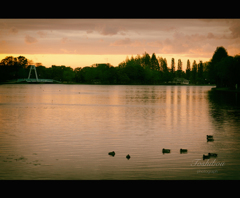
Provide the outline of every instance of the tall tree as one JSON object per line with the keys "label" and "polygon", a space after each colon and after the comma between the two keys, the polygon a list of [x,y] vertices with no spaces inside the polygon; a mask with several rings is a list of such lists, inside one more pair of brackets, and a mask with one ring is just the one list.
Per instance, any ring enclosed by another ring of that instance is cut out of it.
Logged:
{"label": "tall tree", "polygon": [[168,72],[167,62],[166,58],[159,57],[158,59],[160,67],[160,71],[164,72],[164,73]]}
{"label": "tall tree", "polygon": [[172,78],[176,77],[175,76],[175,61],[173,57],[171,61],[171,66]]}
{"label": "tall tree", "polygon": [[167,62],[166,58],[159,57],[158,59],[160,64],[160,70],[162,74],[162,81],[165,82],[169,82],[167,81],[171,80],[172,77],[170,73],[169,72],[167,65]]}
{"label": "tall tree", "polygon": [[74,69],[75,77],[75,81],[79,83],[82,82],[83,78],[82,80],[81,70],[82,68],[81,67],[77,67]]}
{"label": "tall tree", "polygon": [[225,48],[221,46],[222,47],[217,47],[217,49],[215,51],[211,60],[211,63],[216,64],[216,63],[221,61],[221,59],[227,57],[228,55],[228,54]]}
{"label": "tall tree", "polygon": [[23,56],[16,57],[10,56],[6,56],[5,58],[1,60],[0,65],[4,67],[1,67],[1,77],[0,81],[4,81],[13,79],[24,78],[26,77],[26,73],[25,69],[27,68],[28,60]]}
{"label": "tall tree", "polygon": [[181,78],[182,76],[182,63],[181,59],[178,59],[178,67],[177,74],[178,78]]}
{"label": "tall tree", "polygon": [[201,60],[200,61],[198,65],[197,78],[198,83],[203,84],[204,83],[203,74],[203,64]]}
{"label": "tall tree", "polygon": [[153,70],[159,70],[159,63],[156,57],[155,53],[153,53],[151,59],[151,67],[149,67]]}
{"label": "tall tree", "polygon": [[217,63],[221,61],[222,58],[228,57],[228,54],[225,48],[221,46],[222,47],[217,47],[210,62],[208,66],[208,78],[209,78],[211,83],[216,83],[217,88],[219,85],[219,77],[217,75],[217,71],[216,73],[217,68],[216,67]]}
{"label": "tall tree", "polygon": [[150,64],[151,58],[149,54],[145,52],[142,58],[143,66],[145,68],[149,68],[150,66]]}
{"label": "tall tree", "polygon": [[142,60],[140,59],[142,59],[140,55],[138,54],[135,58],[135,63],[142,66]]}
{"label": "tall tree", "polygon": [[191,76],[191,82],[194,84],[196,84],[197,78],[197,64],[195,60],[193,62]]}
{"label": "tall tree", "polygon": [[178,59],[178,70],[182,70],[182,63],[181,59]]}
{"label": "tall tree", "polygon": [[27,68],[27,66],[30,60],[29,60],[23,56],[18,56],[17,58],[19,66],[23,68]]}
{"label": "tall tree", "polygon": [[0,66],[14,66],[16,61],[16,60],[17,59],[12,56],[7,56],[3,59],[2,59],[0,64],[2,65]]}
{"label": "tall tree", "polygon": [[190,80],[190,71],[191,73],[190,62],[188,58],[187,62],[186,75],[186,79]]}

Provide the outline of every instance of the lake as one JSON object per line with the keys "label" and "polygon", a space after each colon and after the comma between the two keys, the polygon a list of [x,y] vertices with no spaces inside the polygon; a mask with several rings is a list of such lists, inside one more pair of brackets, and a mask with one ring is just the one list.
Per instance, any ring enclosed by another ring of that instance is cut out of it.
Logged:
{"label": "lake", "polygon": [[[219,180],[240,179],[240,95],[235,93],[216,93],[210,91],[213,86],[164,86],[132,85],[75,85],[53,84],[16,84],[8,85],[0,85],[0,180],[186,180],[203,180],[215,179]],[[203,154],[207,155],[209,153],[217,153],[219,156],[208,159],[203,159]],[[213,135],[214,141],[207,141],[206,135]],[[170,153],[162,153],[163,148],[170,149]],[[189,150],[185,153],[180,153],[181,148]],[[110,151],[115,151],[115,156],[108,155]],[[128,153],[131,159],[125,158]]]}

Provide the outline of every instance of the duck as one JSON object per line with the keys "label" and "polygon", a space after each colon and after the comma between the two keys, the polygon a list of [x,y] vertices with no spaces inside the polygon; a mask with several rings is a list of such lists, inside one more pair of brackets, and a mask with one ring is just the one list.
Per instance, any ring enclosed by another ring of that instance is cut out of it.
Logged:
{"label": "duck", "polygon": [[170,153],[170,149],[164,149],[163,147],[162,152],[163,153]]}
{"label": "duck", "polygon": [[207,135],[207,139],[210,139],[214,137],[211,135]]}
{"label": "duck", "polygon": [[189,151],[186,149],[182,149],[181,147],[180,152],[181,153],[187,153]]}
{"label": "duck", "polygon": [[208,153],[208,156],[213,157],[217,157],[217,154],[215,153]]}
{"label": "duck", "polygon": [[115,156],[115,152],[113,151],[108,153],[108,154],[112,156]]}
{"label": "duck", "polygon": [[208,155],[203,155],[203,161],[205,159],[209,159],[211,157]]}
{"label": "duck", "polygon": [[130,155],[129,154],[125,157],[129,160],[130,159]]}

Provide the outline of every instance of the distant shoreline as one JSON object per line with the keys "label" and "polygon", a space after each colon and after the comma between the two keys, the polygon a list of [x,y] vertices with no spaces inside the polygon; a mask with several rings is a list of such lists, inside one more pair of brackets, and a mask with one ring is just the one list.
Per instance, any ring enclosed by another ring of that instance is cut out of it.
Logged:
{"label": "distant shoreline", "polygon": [[[61,83],[26,83],[28,82],[20,83],[15,82],[11,81],[13,82],[1,82],[0,85],[5,84],[57,84],[74,85],[152,85],[169,86],[217,86],[213,84],[214,85],[204,84],[110,84],[98,83],[94,84],[88,83],[74,83],[76,82],[68,83],[63,82]],[[212,89],[214,89],[213,87]]]}

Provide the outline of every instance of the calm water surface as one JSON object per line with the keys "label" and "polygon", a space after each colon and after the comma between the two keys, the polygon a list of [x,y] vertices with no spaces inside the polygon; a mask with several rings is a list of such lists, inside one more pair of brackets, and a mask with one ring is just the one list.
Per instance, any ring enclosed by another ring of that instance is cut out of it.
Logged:
{"label": "calm water surface", "polygon": [[[240,107],[239,103],[240,95],[234,94],[219,94],[209,92],[212,86],[141,86],[85,85],[0,85],[0,180],[77,180],[148,179],[240,179]],[[217,153],[218,157],[203,160],[202,155],[210,152]],[[214,135],[214,142],[207,142],[205,135]],[[172,149],[170,153],[162,154],[162,148]],[[180,154],[180,148],[188,149],[188,153]],[[107,155],[111,151],[117,152],[114,157]],[[129,160],[125,158],[128,153],[131,157]]]}

